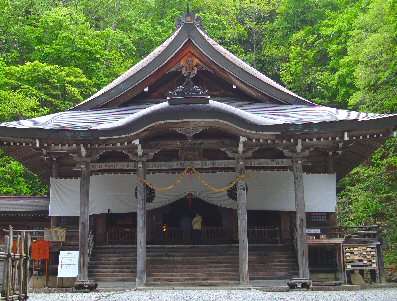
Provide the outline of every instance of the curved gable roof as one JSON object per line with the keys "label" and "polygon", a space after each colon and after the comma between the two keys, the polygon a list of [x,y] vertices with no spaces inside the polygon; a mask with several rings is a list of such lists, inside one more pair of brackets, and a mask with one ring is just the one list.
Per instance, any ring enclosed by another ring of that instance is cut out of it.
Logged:
{"label": "curved gable roof", "polygon": [[[311,102],[297,95],[274,81],[235,56],[212,39],[205,33],[195,21],[188,22],[188,14],[184,22],[168,39],[145,58],[131,68],[108,85],[103,88],[83,102],[74,107],[72,110],[84,110],[98,108],[109,105],[116,99],[125,93],[135,88],[146,79],[167,63],[188,41],[192,42],[209,60],[246,85],[265,95],[270,97],[280,104],[307,105],[316,105]],[[195,17],[190,15],[192,21]]]}
{"label": "curved gable roof", "polygon": [[329,132],[348,129],[373,130],[381,128],[395,127],[397,120],[397,115],[364,113],[337,109],[321,106],[287,105],[272,105],[255,102],[245,102],[220,99],[219,101],[211,100],[206,104],[183,104],[173,105],[166,101],[157,104],[149,103],[120,108],[68,111],[31,119],[4,123],[0,123],[0,136],[16,137],[47,138],[58,140],[88,139],[93,140],[134,135],[147,128],[159,124],[186,121],[217,121],[245,131],[258,134],[269,132],[312,133]]}

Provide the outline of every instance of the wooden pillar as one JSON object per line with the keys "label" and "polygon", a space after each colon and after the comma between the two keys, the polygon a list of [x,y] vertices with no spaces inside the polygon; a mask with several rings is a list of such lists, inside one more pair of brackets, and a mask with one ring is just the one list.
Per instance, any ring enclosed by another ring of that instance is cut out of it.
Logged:
{"label": "wooden pillar", "polygon": [[[239,253],[239,266],[240,284],[249,284],[248,259],[248,248],[247,225],[247,200],[246,183],[243,179],[237,182],[237,203],[238,225]],[[245,172],[244,163],[240,158],[237,164],[237,169],[239,176],[244,175]]]}
{"label": "wooden pillar", "polygon": [[294,184],[295,196],[296,218],[296,242],[297,254],[299,269],[299,278],[309,278],[308,255],[308,246],[306,242],[306,220],[305,207],[304,190],[303,175],[302,160],[298,158],[294,158],[292,161],[293,167]]}
{"label": "wooden pillar", "polygon": [[141,161],[138,162],[137,175],[138,178],[137,183],[137,257],[136,280],[136,287],[144,286],[146,282],[146,196],[145,185],[142,180],[145,179],[144,163]]}
{"label": "wooden pillar", "polygon": [[[51,177],[54,178],[58,177],[58,165],[56,161],[56,158],[53,158],[52,160],[51,173]],[[59,217],[57,216],[51,216],[50,219],[50,226],[51,228],[56,227],[59,225]]]}
{"label": "wooden pillar", "polygon": [[380,283],[384,283],[385,281],[384,263],[383,246],[383,240],[380,240],[380,242],[377,246],[378,268],[378,278]]}
{"label": "wooden pillar", "polygon": [[336,252],[336,260],[337,266],[338,280],[342,282],[344,285],[345,281],[343,264],[344,263],[343,258],[343,249],[341,244],[337,244],[335,248]]}
{"label": "wooden pillar", "polygon": [[79,249],[80,253],[79,258],[79,272],[78,281],[88,281],[88,252],[89,222],[89,198],[90,176],[90,165],[88,161],[81,162],[80,194],[80,206],[79,229]]}

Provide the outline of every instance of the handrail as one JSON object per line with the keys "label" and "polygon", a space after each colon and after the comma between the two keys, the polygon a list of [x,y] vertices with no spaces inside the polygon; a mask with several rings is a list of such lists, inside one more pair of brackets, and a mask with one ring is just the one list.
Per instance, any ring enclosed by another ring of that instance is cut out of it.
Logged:
{"label": "handrail", "polygon": [[88,258],[90,258],[94,247],[95,242],[94,239],[94,235],[92,231],[90,231],[88,238]]}
{"label": "handrail", "polygon": [[[355,236],[366,238],[370,238],[375,239],[379,238],[380,230],[377,225],[372,225],[368,226],[351,226],[347,227],[341,226],[325,226],[317,227],[315,226],[311,227],[307,227],[306,237],[310,239],[334,239],[338,238],[343,239],[348,237]],[[310,230],[318,230],[318,232],[312,231],[311,233]]]}

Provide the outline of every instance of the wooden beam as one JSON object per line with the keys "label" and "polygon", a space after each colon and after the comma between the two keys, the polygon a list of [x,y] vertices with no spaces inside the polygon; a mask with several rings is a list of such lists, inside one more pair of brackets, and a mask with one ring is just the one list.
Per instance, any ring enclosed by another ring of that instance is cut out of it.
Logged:
{"label": "wooden beam", "polygon": [[[235,168],[236,164],[235,160],[214,160],[210,161],[185,161],[163,162],[145,162],[145,169],[150,170],[165,170],[167,171],[171,169],[184,169],[187,167],[193,167],[199,169],[224,168]],[[106,170],[137,170],[138,162],[108,162],[106,163],[91,163],[91,171]],[[291,165],[292,161],[289,159],[249,159],[245,161],[245,167],[286,167]]]}
{"label": "wooden beam", "polygon": [[305,210],[304,187],[303,178],[302,159],[298,158],[294,158],[292,166],[293,166],[294,185],[295,195],[296,217],[296,242],[297,254],[299,269],[299,278],[309,278],[308,255],[308,246],[306,242],[306,215]]}
{"label": "wooden beam", "polygon": [[[142,181],[138,181],[137,184],[137,257],[136,280],[136,286],[139,287],[146,285],[146,195],[145,186]],[[144,179],[145,175],[144,162],[140,160],[137,164],[137,174],[138,178]]]}
{"label": "wooden beam", "polygon": [[90,176],[90,165],[88,161],[82,161],[81,164],[80,192],[80,206],[79,229],[79,249],[80,253],[79,258],[79,270],[78,281],[88,281],[88,247],[89,225],[89,198]]}
{"label": "wooden beam", "polygon": [[[239,251],[239,268],[240,284],[247,285],[249,282],[248,259],[248,248],[247,225],[247,198],[246,183],[243,179],[237,182],[237,203],[238,225]],[[237,171],[240,175],[244,175],[245,171],[244,167],[244,163],[240,158],[237,164]]]}

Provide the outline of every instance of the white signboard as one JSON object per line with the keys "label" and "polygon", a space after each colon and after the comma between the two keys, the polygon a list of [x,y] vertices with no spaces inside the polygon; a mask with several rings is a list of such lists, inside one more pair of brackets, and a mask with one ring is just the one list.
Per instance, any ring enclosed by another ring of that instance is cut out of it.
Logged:
{"label": "white signboard", "polygon": [[308,228],[306,230],[306,234],[321,234],[321,229],[316,229],[310,228],[312,229]]}
{"label": "white signboard", "polygon": [[79,252],[80,251],[60,251],[58,269],[58,277],[77,277],[78,275]]}

